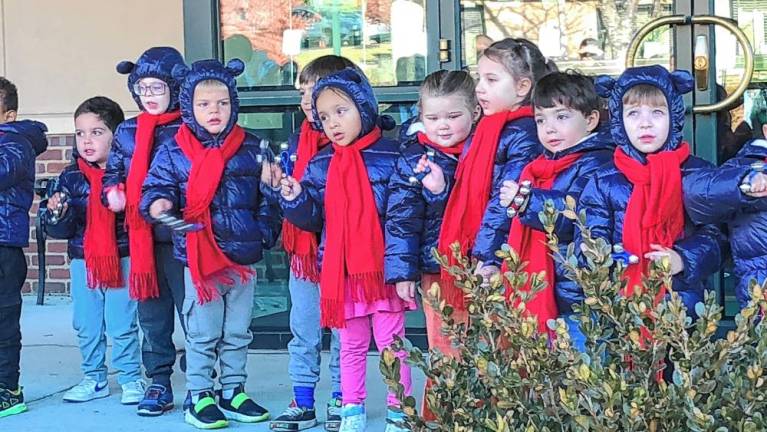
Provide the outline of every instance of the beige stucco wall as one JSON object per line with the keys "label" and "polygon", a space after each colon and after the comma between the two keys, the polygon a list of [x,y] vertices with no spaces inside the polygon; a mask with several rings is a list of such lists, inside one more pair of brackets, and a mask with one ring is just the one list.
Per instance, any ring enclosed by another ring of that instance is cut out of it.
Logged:
{"label": "beige stucco wall", "polygon": [[128,114],[135,114],[137,108],[126,89],[126,77],[115,72],[116,63],[125,59],[135,60],[145,48],[159,45],[172,46],[183,52],[183,0],[0,0],[0,74],[13,81],[19,89],[20,115],[24,118],[34,118],[45,122],[52,133],[69,133],[73,131],[72,114],[77,105],[89,96],[102,95],[115,99]]}

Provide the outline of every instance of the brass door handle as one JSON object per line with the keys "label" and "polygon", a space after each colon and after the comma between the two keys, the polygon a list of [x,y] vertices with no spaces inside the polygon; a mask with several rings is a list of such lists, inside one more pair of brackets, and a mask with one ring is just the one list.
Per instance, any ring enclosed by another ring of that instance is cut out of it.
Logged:
{"label": "brass door handle", "polygon": [[633,67],[637,52],[641,43],[648,34],[659,27],[700,24],[711,24],[720,26],[731,32],[736,38],[744,51],[744,74],[740,83],[733,93],[723,100],[713,104],[693,106],[693,113],[710,113],[728,109],[736,103],[746,90],[754,72],[754,63],[753,50],[747,37],[734,20],[717,16],[707,15],[688,16],[684,15],[672,15],[658,18],[649,22],[639,29],[629,45],[626,61],[626,67]]}

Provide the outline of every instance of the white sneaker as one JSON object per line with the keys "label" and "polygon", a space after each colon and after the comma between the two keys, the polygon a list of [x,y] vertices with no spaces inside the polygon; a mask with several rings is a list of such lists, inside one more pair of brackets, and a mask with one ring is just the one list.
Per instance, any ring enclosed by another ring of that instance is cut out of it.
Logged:
{"label": "white sneaker", "polygon": [[134,405],[139,403],[143,399],[146,388],[146,386],[143,380],[140,379],[135,381],[126,383],[121,386],[122,390],[121,403],[125,405]]}
{"label": "white sneaker", "polygon": [[341,414],[342,418],[341,424],[339,432],[364,432],[366,429],[366,414],[364,405],[358,404],[347,404],[343,406]]}
{"label": "white sneaker", "polygon": [[63,400],[69,402],[85,402],[99,398],[108,397],[110,393],[107,380],[100,383],[90,377],[85,377],[79,384],[73,387],[66,392],[63,397]]}

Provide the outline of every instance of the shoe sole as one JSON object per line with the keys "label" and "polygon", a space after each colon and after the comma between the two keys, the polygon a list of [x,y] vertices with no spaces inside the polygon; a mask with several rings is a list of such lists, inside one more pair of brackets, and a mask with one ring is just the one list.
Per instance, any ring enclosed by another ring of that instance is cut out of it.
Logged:
{"label": "shoe sole", "polygon": [[339,421],[326,421],[324,425],[324,427],[325,431],[330,432],[337,432],[340,430],[341,422]]}
{"label": "shoe sole", "polygon": [[162,415],[166,412],[170,411],[174,409],[174,404],[172,403],[163,407],[163,409],[159,411],[152,411],[145,409],[137,409],[137,415],[144,417],[157,417]]}
{"label": "shoe sole", "polygon": [[110,396],[110,393],[108,391],[104,393],[96,393],[92,396],[87,399],[75,399],[69,398],[69,399],[65,397],[62,399],[66,402],[75,403],[79,403],[88,402],[96,399],[105,398]]}
{"label": "shoe sole", "polygon": [[23,412],[27,411],[27,407],[25,403],[21,403],[10,408],[0,411],[0,418],[23,413]]}
{"label": "shoe sole", "polygon": [[270,425],[270,429],[275,431],[282,432],[292,432],[299,431],[311,428],[317,425],[318,421],[315,419],[311,420],[301,421],[273,421]]}
{"label": "shoe sole", "polygon": [[194,417],[190,412],[185,412],[185,422],[199,429],[208,430],[216,429],[220,429],[228,427],[229,423],[227,420],[220,420],[216,422],[208,424],[201,422]]}
{"label": "shoe sole", "polygon": [[140,398],[136,399],[127,400],[121,399],[121,404],[124,405],[138,405],[143,399],[143,393]]}
{"label": "shoe sole", "polygon": [[260,416],[246,416],[242,414],[226,410],[221,407],[221,410],[227,419],[239,422],[240,423],[256,423],[263,422],[270,419],[270,415],[268,412]]}

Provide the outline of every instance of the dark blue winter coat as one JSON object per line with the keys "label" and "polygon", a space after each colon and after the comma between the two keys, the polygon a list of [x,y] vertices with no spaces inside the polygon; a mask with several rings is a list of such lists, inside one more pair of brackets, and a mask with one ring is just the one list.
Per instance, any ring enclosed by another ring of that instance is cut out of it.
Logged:
{"label": "dark blue winter coat", "polygon": [[[237,152],[227,162],[219,186],[210,206],[213,232],[217,243],[227,257],[236,263],[246,265],[258,262],[262,257],[262,249],[274,247],[281,228],[279,206],[263,198],[261,190],[259,154],[263,156],[259,146],[261,139],[250,133],[246,133],[245,140]],[[186,76],[179,95],[183,121],[205,147],[220,146],[236,123],[239,104],[236,90],[235,77],[245,68],[240,60],[231,60],[225,68],[220,62],[213,60],[195,61],[190,70],[180,65],[174,69],[174,76],[179,80]],[[181,214],[186,204],[186,189],[192,164],[175,141],[160,147],[151,165],[143,190],[141,205],[142,214],[150,221],[149,206],[159,198],[169,199],[173,205],[174,213]],[[229,88],[232,112],[228,123],[223,131],[214,137],[194,120],[192,99],[195,87],[201,82],[210,79],[221,81]],[[186,236],[181,233],[173,233],[175,257],[186,264]]]}
{"label": "dark blue winter coat", "polygon": [[440,267],[432,255],[432,249],[437,246],[445,208],[458,161],[457,157],[435,150],[433,160],[443,171],[448,182],[444,192],[436,196],[418,182],[412,184],[409,180],[414,174],[414,170],[422,156],[426,153],[426,147],[418,142],[416,135],[408,137],[397,163],[396,170],[389,183],[390,195],[388,205],[385,234],[386,238],[385,267],[385,276],[387,283],[419,280],[422,274],[439,273]]}
{"label": "dark blue winter coat", "polygon": [[[677,149],[682,142],[685,108],[682,94],[691,90],[693,83],[691,75],[685,71],[670,73],[660,65],[627,69],[617,81],[607,77],[599,77],[596,82],[597,89],[601,96],[609,97],[610,125],[614,141],[630,156],[644,163],[647,158],[631,145],[622,122],[622,97],[629,88],[639,84],[649,84],[659,88],[667,97],[671,119],[669,137],[660,151]],[[685,270],[673,277],[673,290],[679,294],[687,308],[688,314],[694,316],[694,306],[703,299],[704,290],[708,289],[707,279],[721,267],[722,251],[725,246],[723,235],[718,226],[708,224],[702,225],[694,224],[685,208],[685,227],[683,236],[674,243],[673,248],[682,258]],[[579,207],[587,212],[587,223],[593,237],[601,237],[611,244],[622,243],[624,217],[633,186],[625,176],[615,167],[614,162],[598,169],[582,192]],[[713,167],[710,163],[691,155],[681,166],[683,180],[697,169]],[[581,241],[576,236],[576,243]]]}
{"label": "dark blue winter coat", "polygon": [[[180,83],[172,75],[173,66],[184,65],[184,59],[176,49],[168,47],[155,47],[149,49],[141,55],[135,64],[128,61],[120,62],[117,67],[118,72],[129,75],[127,80],[129,89],[140,110],[144,111],[139,98],[133,91],[133,85],[141,79],[150,77],[160,79],[166,83],[170,92],[170,100],[168,112],[177,110],[179,105],[178,98]],[[114,135],[113,145],[111,150],[104,177],[104,190],[102,194],[102,200],[106,204],[106,189],[126,182],[136,145],[137,117],[126,120],[119,125]],[[181,123],[181,118],[173,122],[163,125],[158,125],[155,129],[153,146],[150,157],[150,161],[154,159],[160,146],[173,141],[176,133]],[[154,225],[154,241],[167,243],[171,242],[171,234],[169,229],[162,225]]]}
{"label": "dark blue winter coat", "polygon": [[727,223],[729,228],[729,238],[734,264],[734,275],[738,281],[735,293],[742,308],[750,299],[749,286],[751,279],[763,284],[767,276],[767,199],[750,197],[742,193],[739,188],[740,183],[751,171],[750,164],[767,159],[767,141],[761,139],[748,142],[735,157],[729,160],[720,168],[700,170],[685,178],[685,205],[690,218],[696,223]]}
{"label": "dark blue winter coat", "polygon": [[[570,148],[556,154],[544,149],[544,156],[549,159],[558,159],[574,153],[584,154],[567,169],[558,175],[551,190],[532,188],[528,203],[524,211],[517,215],[523,224],[533,229],[544,231],[539,215],[547,200],[551,200],[557,209],[565,210],[565,196],[572,196],[577,201],[592,173],[612,160],[614,148],[609,131],[603,130],[591,135],[583,141]],[[508,243],[511,221],[506,212],[507,209],[500,204],[500,188],[493,190],[493,195],[486,209],[474,249],[474,256],[485,263],[500,266],[500,261],[494,254],[504,243]],[[556,262],[556,281],[555,292],[560,313],[570,313],[572,304],[583,300],[583,290],[574,282],[567,277],[565,268]],[[570,219],[559,217],[555,226],[555,234],[559,237],[561,255],[566,255],[567,246],[574,240],[574,225]],[[517,180],[517,176],[503,179]]]}
{"label": "dark blue winter coat", "polygon": [[[327,145],[309,163],[301,181],[302,191],[294,201],[280,200],[286,218],[297,227],[306,231],[321,233],[318,261],[321,264],[325,243],[325,213],[324,202],[328,168],[334,152],[333,145]],[[384,130],[393,128],[393,121],[390,117],[378,115],[377,101],[367,80],[352,69],[347,68],[343,71],[326,76],[318,81],[313,92],[313,103],[314,119],[320,119],[316,109],[316,99],[323,89],[330,87],[341,89],[352,98],[360,114],[362,122],[361,136],[368,134],[377,124]],[[395,170],[396,161],[399,156],[399,142],[383,137],[361,152],[367,171],[375,201],[382,232],[383,232],[389,195],[388,183]]]}
{"label": "dark blue winter coat", "polygon": [[[84,236],[86,225],[86,212],[91,189],[89,183],[77,164],[73,163],[65,168],[59,176],[58,182],[53,192],[64,192],[67,196],[67,209],[63,216],[54,223],[51,221],[52,212],[46,212],[45,227],[46,232],[50,237],[68,240],[68,254],[71,259],[84,259]],[[129,245],[127,233],[124,228],[124,212],[116,214],[115,229],[120,257],[125,257],[129,255]],[[75,152],[75,160],[77,160],[77,153]]]}
{"label": "dark blue winter coat", "polygon": [[35,157],[45,151],[47,147],[47,140],[45,134],[47,128],[41,123],[29,120],[24,120],[0,124],[0,246],[15,247],[27,247],[29,236],[29,211],[33,201],[35,173]]}

